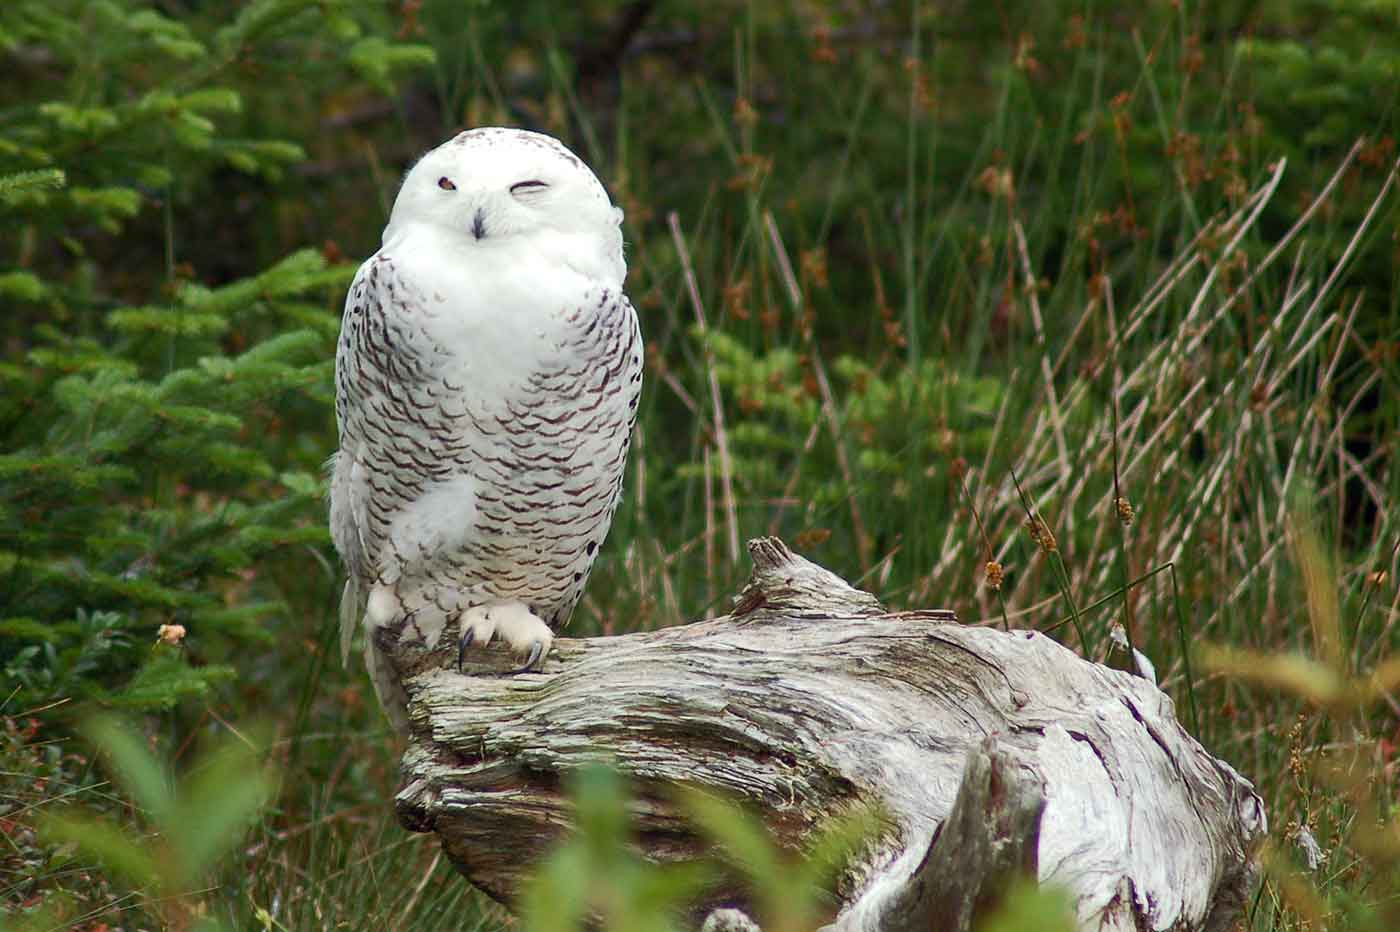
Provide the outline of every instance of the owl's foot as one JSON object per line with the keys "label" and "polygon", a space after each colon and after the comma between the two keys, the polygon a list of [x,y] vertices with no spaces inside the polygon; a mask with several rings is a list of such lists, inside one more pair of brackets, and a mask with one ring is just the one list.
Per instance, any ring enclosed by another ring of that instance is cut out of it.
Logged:
{"label": "owl's foot", "polygon": [[505,602],[473,607],[461,614],[461,637],[459,646],[458,667],[460,672],[467,649],[476,644],[485,645],[495,638],[505,642],[516,653],[529,656],[524,665],[515,672],[539,671],[552,645],[553,633],[546,623],[521,602]]}

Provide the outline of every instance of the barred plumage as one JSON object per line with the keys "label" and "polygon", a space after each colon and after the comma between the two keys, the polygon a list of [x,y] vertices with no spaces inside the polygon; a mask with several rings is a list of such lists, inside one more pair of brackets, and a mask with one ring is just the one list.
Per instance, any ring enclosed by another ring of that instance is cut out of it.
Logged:
{"label": "barred plumage", "polygon": [[[347,297],[337,358],[337,410],[341,443],[333,464],[330,527],[350,577],[342,608],[343,650],[362,612],[373,626],[406,620],[405,635],[434,645],[448,624],[458,619],[476,643],[498,635],[536,662],[549,648],[549,633],[569,620],[617,507],[641,387],[642,349],[636,314],[622,291],[621,216],[589,169],[555,139],[523,131],[488,128],[464,133],[425,156],[405,178],[380,250],[361,267]],[[406,724],[399,687],[367,637],[366,660],[382,702],[398,728]]]}

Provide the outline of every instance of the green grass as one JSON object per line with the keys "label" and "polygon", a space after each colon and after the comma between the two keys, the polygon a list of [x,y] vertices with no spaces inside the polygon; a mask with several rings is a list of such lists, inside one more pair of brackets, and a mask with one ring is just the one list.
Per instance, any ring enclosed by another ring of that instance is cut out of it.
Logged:
{"label": "green grass", "polygon": [[[1341,928],[1362,928],[1398,895],[1392,847],[1356,843],[1362,796],[1327,770],[1344,746],[1378,798],[1395,795],[1393,698],[1355,713],[1191,655],[1201,645],[1328,656],[1340,676],[1363,676],[1394,657],[1400,477],[1392,439],[1400,434],[1400,335],[1393,95],[1375,94],[1367,51],[1400,44],[1400,22],[1355,1],[1351,19],[1321,20],[1311,4],[1271,20],[1287,3],[1163,5],[1137,14],[1094,2],[888,10],[865,18],[803,4],[734,3],[721,12],[662,3],[615,71],[585,82],[574,71],[583,24],[613,22],[600,4],[557,23],[534,3],[514,22],[497,6],[425,5],[420,18],[439,62],[410,94],[306,141],[313,163],[334,170],[288,180],[282,220],[249,254],[267,257],[334,238],[354,258],[372,251],[403,164],[466,121],[526,123],[561,135],[593,164],[627,212],[629,287],[648,343],[648,380],[622,508],[570,633],[647,629],[721,613],[747,574],[742,541],[772,533],[898,608],[953,607],[965,623],[1044,629],[1095,661],[1107,654],[1111,625],[1123,625],[1200,741],[1257,783],[1274,830],[1274,866],[1247,918],[1247,928],[1293,930],[1326,915]],[[271,726],[281,795],[200,902],[234,928],[505,928],[504,913],[467,888],[428,840],[401,832],[391,815],[396,750],[357,664],[347,673],[332,659],[335,573],[326,548],[302,547],[256,578],[292,608],[241,658],[236,685],[146,722],[152,737],[184,761],[191,737],[257,721]],[[6,772],[53,771],[52,782],[15,789],[35,812],[72,798],[115,813],[124,809],[62,733],[62,707],[35,713],[43,727],[8,744]],[[0,889],[7,905],[66,888],[86,910],[143,908],[95,874],[13,840],[6,855],[28,866]],[[1330,857],[1301,889],[1287,833],[1304,822]],[[198,271],[214,265],[187,221],[168,216],[163,238]],[[334,95],[316,90],[264,118],[315,125]],[[1307,532],[1330,569],[1320,577],[1298,550],[1297,496],[1311,502]],[[1318,643],[1316,598],[1335,592],[1335,650]],[[333,448],[329,414],[322,435],[297,439],[309,464]],[[1336,85],[1350,91],[1320,112],[1303,91]],[[1055,538],[1049,550],[1025,533],[1030,509]],[[28,710],[8,701],[2,711],[22,736]],[[989,560],[1005,569],[999,591],[984,581]]]}

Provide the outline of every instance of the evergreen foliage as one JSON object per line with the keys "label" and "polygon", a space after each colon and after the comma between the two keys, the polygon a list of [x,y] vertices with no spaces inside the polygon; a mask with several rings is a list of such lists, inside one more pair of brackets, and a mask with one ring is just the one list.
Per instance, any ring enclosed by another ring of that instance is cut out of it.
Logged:
{"label": "evergreen foliage", "polygon": [[[248,92],[281,71],[388,91],[397,76],[433,61],[432,50],[366,33],[356,3],[256,0],[223,23],[177,20],[134,0],[16,0],[0,8],[0,53],[25,80],[5,82],[0,98],[8,116],[0,144],[0,287],[9,326],[0,379],[0,667],[26,707],[61,697],[82,697],[139,709],[168,708],[236,676],[229,659],[267,649],[288,606],[269,568],[293,548],[325,549],[320,469],[332,416],[330,376],[340,300],[354,266],[304,248],[222,283],[209,242],[260,246],[264,213],[240,213],[218,193],[232,183],[261,198],[308,158],[304,140],[247,112]],[[184,627],[186,651],[154,649],[158,630],[164,624]]]}

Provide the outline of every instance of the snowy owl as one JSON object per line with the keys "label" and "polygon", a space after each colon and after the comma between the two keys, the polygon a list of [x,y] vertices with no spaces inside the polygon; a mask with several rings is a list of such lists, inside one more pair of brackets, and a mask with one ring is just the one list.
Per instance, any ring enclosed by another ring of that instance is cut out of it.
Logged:
{"label": "snowy owl", "polygon": [[642,346],[637,317],[623,290],[622,215],[591,170],[557,139],[509,127],[468,130],[426,154],[405,176],[378,251],[360,267],[347,296],[335,364],[339,448],[331,463],[330,524],[334,543],[349,572],[340,614],[343,658],[361,616],[368,627],[364,657],[381,703],[397,729],[407,728],[405,694],[371,632],[386,625],[402,625],[403,635],[431,646],[455,623],[461,652],[497,639],[526,658],[522,671],[542,667],[554,634],[577,604],[617,506],[642,380]]}

